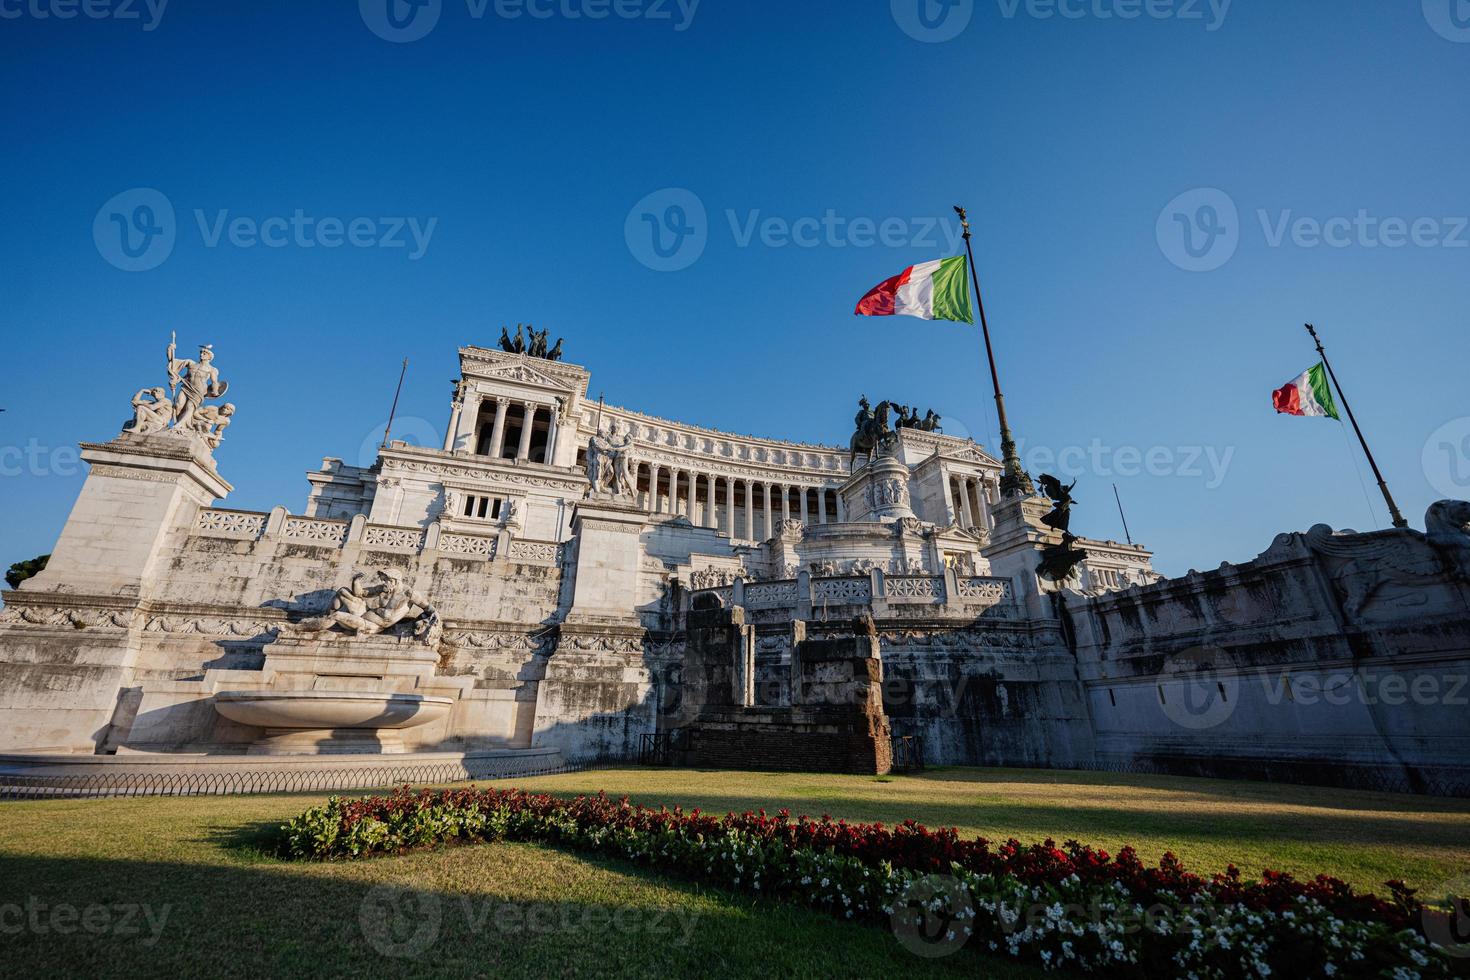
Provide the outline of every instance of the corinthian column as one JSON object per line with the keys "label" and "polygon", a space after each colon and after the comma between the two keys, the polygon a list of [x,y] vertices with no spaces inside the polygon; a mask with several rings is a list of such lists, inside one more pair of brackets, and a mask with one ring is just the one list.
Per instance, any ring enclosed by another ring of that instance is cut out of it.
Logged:
{"label": "corinthian column", "polygon": [[504,449],[505,424],[508,406],[508,402],[505,398],[496,396],[496,407],[490,443],[489,455],[493,458],[500,458]]}
{"label": "corinthian column", "polygon": [[517,460],[524,460],[528,458],[532,432],[532,428],[534,424],[537,406],[531,402],[524,402],[523,421],[516,457]]}
{"label": "corinthian column", "polygon": [[755,517],[752,482],[748,478],[744,481],[745,495],[745,538],[750,539],[756,539],[755,524]]}

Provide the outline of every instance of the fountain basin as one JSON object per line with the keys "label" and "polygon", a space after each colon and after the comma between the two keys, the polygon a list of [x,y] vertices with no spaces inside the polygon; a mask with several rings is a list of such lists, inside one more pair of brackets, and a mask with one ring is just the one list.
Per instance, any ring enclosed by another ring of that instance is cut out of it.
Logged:
{"label": "fountain basin", "polygon": [[454,698],[400,693],[321,691],[255,691],[223,691],[214,695],[215,710],[225,718],[244,725],[264,729],[264,736],[248,750],[250,754],[295,754],[401,752],[404,748],[396,732],[444,720],[454,703]]}

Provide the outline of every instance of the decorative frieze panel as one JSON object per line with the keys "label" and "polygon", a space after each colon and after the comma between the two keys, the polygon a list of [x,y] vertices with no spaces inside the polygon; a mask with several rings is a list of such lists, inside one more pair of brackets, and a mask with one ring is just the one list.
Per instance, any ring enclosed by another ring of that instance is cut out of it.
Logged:
{"label": "decorative frieze panel", "polygon": [[494,557],[496,549],[496,538],[487,536],[447,533],[443,533],[439,540],[439,550],[446,554],[478,559],[489,560]]}
{"label": "decorative frieze panel", "polygon": [[424,531],[419,528],[368,524],[365,528],[363,536],[363,545],[367,547],[414,552],[421,550],[424,542]]}
{"label": "decorative frieze panel", "polygon": [[930,576],[890,576],[885,579],[886,597],[890,600],[937,603],[943,602],[943,578]]}
{"label": "decorative frieze panel", "polygon": [[349,524],[344,521],[310,518],[298,516],[288,516],[285,520],[282,531],[282,536],[285,540],[324,546],[340,547],[345,541]]}
{"label": "decorative frieze panel", "polygon": [[158,615],[148,619],[144,626],[144,632],[183,635],[201,635],[224,638],[238,638],[242,639],[259,637],[280,627],[281,623],[254,622],[220,618]]}
{"label": "decorative frieze panel", "polygon": [[76,608],[66,608],[51,606],[9,606],[0,610],[0,625],[25,625],[59,627],[107,632],[123,632],[129,628],[136,613],[132,610],[119,610]]}
{"label": "decorative frieze panel", "polygon": [[195,533],[205,536],[250,540],[258,539],[263,533],[268,515],[264,513],[211,508],[204,508],[199,511],[195,527]]}
{"label": "decorative frieze panel", "polygon": [[858,577],[813,580],[811,584],[813,604],[831,603],[844,604],[868,604],[872,598],[871,579]]}

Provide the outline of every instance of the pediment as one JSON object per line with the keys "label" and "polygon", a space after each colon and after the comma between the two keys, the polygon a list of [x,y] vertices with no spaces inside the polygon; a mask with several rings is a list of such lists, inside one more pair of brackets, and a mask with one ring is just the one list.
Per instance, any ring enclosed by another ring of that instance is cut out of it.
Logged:
{"label": "pediment", "polygon": [[500,365],[477,372],[476,377],[482,380],[510,381],[568,392],[574,391],[566,381],[552,377],[535,369],[524,363],[517,362]]}

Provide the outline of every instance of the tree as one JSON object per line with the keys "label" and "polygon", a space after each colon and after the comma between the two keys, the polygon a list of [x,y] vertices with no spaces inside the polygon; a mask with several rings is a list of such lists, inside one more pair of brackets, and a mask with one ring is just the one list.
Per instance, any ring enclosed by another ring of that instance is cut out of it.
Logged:
{"label": "tree", "polygon": [[5,576],[6,583],[13,589],[18,588],[22,582],[44,570],[49,560],[50,554],[44,554],[30,560],[14,563],[9,568]]}

